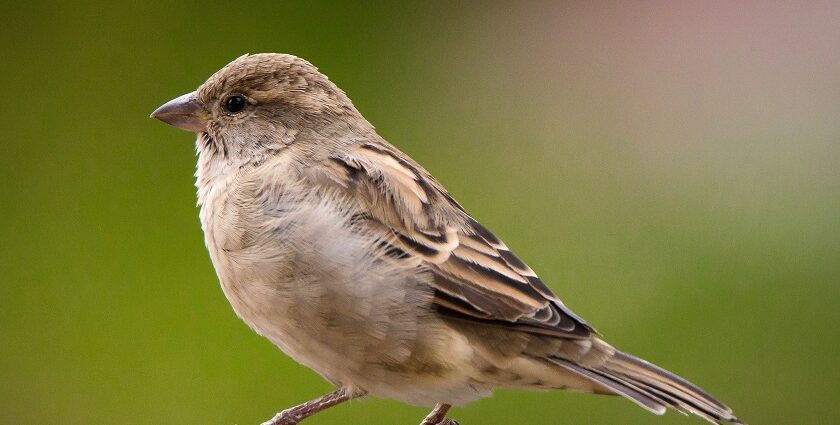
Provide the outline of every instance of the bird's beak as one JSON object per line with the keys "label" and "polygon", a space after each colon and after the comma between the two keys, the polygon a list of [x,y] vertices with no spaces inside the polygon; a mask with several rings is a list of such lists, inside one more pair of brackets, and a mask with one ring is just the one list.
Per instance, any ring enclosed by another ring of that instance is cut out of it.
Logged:
{"label": "bird's beak", "polygon": [[197,133],[207,131],[208,113],[198,100],[195,92],[191,92],[169,101],[156,109],[150,116],[171,125],[184,130]]}

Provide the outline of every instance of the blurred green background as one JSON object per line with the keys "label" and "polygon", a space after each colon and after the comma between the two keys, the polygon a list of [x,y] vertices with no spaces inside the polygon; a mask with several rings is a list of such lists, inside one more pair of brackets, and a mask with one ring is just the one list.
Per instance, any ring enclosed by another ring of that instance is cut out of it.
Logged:
{"label": "blurred green background", "polygon": [[[0,424],[258,424],[281,409],[327,392],[330,387],[314,373],[294,363],[238,320],[223,296],[204,247],[195,205],[193,136],[147,118],[156,106],[197,86],[214,71],[245,52],[288,52],[310,60],[346,91],[383,136],[428,167],[474,215],[507,241],[574,310],[589,320],[614,344],[677,372],[719,396],[752,424],[833,423],[840,389],[840,129],[840,7],[836,3],[700,2],[696,5],[661,2],[398,3],[268,2],[216,5],[206,2],[128,4],[59,2],[6,5],[2,17],[0,137]],[[659,419],[620,399],[559,392],[498,391],[496,396],[452,411],[462,424],[698,424],[702,421],[672,413]],[[426,410],[383,400],[360,400],[316,416],[306,424],[414,424]]]}

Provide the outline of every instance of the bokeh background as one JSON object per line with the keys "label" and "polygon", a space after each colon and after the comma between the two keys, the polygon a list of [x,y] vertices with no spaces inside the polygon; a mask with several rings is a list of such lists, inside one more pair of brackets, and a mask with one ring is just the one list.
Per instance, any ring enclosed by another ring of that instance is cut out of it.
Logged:
{"label": "bokeh background", "polygon": [[[219,67],[246,52],[289,52],[309,59],[344,89],[381,133],[437,175],[468,210],[507,241],[575,311],[588,319],[614,344],[684,375],[720,397],[752,424],[833,423],[840,395],[840,31],[838,2],[538,2],[414,3],[252,2],[223,5],[211,2],[103,3],[34,1],[3,6],[0,78],[0,238],[0,424],[257,424],[284,408],[330,390],[318,376],[290,360],[239,321],[222,295],[204,247],[195,205],[193,136],[147,118],[156,105],[194,88]],[[462,424],[698,424],[702,421],[672,413],[659,419],[620,399],[559,392],[498,391],[495,397],[452,411]],[[426,410],[383,400],[359,400],[306,421],[313,424],[417,424]]]}

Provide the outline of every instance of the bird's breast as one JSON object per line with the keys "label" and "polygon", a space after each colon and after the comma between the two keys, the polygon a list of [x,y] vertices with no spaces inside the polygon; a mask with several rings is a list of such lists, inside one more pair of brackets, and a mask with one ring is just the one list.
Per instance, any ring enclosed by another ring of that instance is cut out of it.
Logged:
{"label": "bird's breast", "polygon": [[468,379],[472,352],[466,339],[438,318],[432,308],[433,293],[428,273],[415,264],[394,262],[384,256],[380,243],[382,235],[352,223],[352,218],[360,212],[346,199],[317,191],[307,185],[283,184],[270,173],[219,181],[208,187],[200,187],[202,223],[209,252],[225,295],[238,315],[253,329],[270,340],[296,361],[312,369],[336,384],[355,386],[376,395],[425,405],[443,399],[459,402],[484,395],[484,389],[472,389],[473,382]]}

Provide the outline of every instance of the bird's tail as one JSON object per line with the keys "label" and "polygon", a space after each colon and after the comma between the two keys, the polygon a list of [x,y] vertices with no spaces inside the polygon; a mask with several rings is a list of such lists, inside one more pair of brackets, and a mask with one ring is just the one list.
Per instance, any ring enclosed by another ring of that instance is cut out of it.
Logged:
{"label": "bird's tail", "polygon": [[712,423],[719,424],[725,422],[744,424],[741,420],[734,416],[731,409],[695,385],[669,372],[650,363],[617,350],[610,358],[598,367],[586,367],[562,358],[553,357],[548,360],[575,374],[597,383],[618,395],[624,396],[644,408],[660,416],[669,407],[686,414],[695,414]]}

